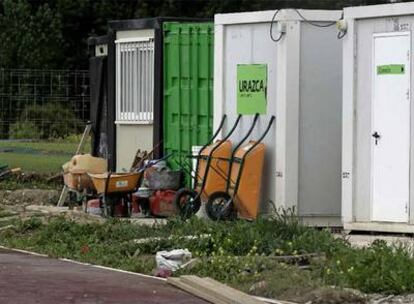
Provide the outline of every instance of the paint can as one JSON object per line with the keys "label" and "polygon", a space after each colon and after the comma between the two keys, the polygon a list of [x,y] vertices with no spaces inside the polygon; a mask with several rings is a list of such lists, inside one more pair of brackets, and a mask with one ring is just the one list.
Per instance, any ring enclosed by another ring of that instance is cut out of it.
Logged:
{"label": "paint can", "polygon": [[140,187],[136,193],[139,198],[149,198],[151,195],[151,189],[146,187]]}
{"label": "paint can", "polygon": [[87,213],[93,215],[102,216],[102,211],[100,199],[92,199],[87,202],[87,206],[86,211]]}

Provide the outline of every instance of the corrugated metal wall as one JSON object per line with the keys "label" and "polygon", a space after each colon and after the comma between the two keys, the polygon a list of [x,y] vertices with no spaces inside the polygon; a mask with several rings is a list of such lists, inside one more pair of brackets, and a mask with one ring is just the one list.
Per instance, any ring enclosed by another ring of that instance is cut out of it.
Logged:
{"label": "corrugated metal wall", "polygon": [[213,53],[214,27],[212,23],[184,23],[168,22],[163,25],[164,35],[164,149],[165,154],[173,154],[169,164],[174,168],[181,167],[192,162],[187,156],[191,154],[191,147],[195,145],[205,145],[212,133],[213,105]]}

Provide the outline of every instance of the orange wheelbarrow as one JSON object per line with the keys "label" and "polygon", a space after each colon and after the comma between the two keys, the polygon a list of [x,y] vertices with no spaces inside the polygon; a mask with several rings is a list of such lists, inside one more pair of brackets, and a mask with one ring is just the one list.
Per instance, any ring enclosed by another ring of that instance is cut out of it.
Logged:
{"label": "orange wheelbarrow", "polygon": [[123,204],[123,209],[127,211],[125,215],[129,217],[131,210],[132,194],[136,191],[140,184],[143,176],[143,171],[139,172],[119,173],[89,174],[97,192],[101,197],[104,217],[114,216],[115,205],[120,202]]}
{"label": "orange wheelbarrow", "polygon": [[265,131],[257,141],[250,141],[243,145],[252,132],[258,118],[257,113],[251,127],[247,134],[235,148],[229,161],[229,167],[227,183],[225,191],[218,191],[211,194],[208,200],[206,207],[207,215],[214,220],[230,219],[237,215],[238,217],[251,220],[257,218],[260,197],[261,183],[265,152],[265,144],[261,142],[268,133],[276,117],[272,116]]}
{"label": "orange wheelbarrow", "polygon": [[194,189],[183,188],[178,190],[174,198],[174,204],[180,213],[181,217],[185,219],[197,213],[201,205],[201,201],[207,201],[209,197],[213,192],[226,190],[227,171],[229,166],[228,161],[231,155],[232,143],[228,140],[235,130],[242,116],[239,115],[229,133],[221,140],[214,141],[222,129],[227,116],[224,115],[218,129],[209,141],[200,150],[196,157],[197,161],[196,169],[194,173]]}
{"label": "orange wheelbarrow", "polygon": [[89,174],[92,180],[92,182],[98,194],[99,194],[103,210],[104,217],[110,217],[115,215],[115,205],[121,203],[122,205],[122,209],[126,211],[124,215],[128,217],[131,215],[132,201],[132,193],[136,192],[141,185],[145,170],[158,163],[159,162],[165,160],[172,155],[168,155],[160,159],[149,161],[147,165],[143,165],[136,172],[122,173],[117,173]]}

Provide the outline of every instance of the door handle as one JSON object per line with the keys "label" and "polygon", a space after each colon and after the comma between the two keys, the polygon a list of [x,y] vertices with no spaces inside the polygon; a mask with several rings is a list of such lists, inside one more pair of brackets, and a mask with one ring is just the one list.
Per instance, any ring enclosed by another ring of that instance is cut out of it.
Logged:
{"label": "door handle", "polygon": [[375,140],[375,145],[379,144],[378,143],[378,141],[381,137],[381,136],[376,130],[372,135],[372,136]]}

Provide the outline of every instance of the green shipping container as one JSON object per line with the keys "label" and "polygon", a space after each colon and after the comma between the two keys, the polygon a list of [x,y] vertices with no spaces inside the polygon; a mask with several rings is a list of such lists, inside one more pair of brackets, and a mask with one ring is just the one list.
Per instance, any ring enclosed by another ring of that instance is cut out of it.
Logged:
{"label": "green shipping container", "polygon": [[[164,37],[164,100],[163,104],[164,126],[164,154],[174,154],[169,160],[169,165],[175,169],[180,167],[189,170],[191,166],[191,146],[203,146],[212,135],[213,111],[213,89],[214,49],[213,45],[214,39],[214,23],[188,23],[168,22],[163,25]],[[190,177],[188,173],[185,181],[189,185]]]}

